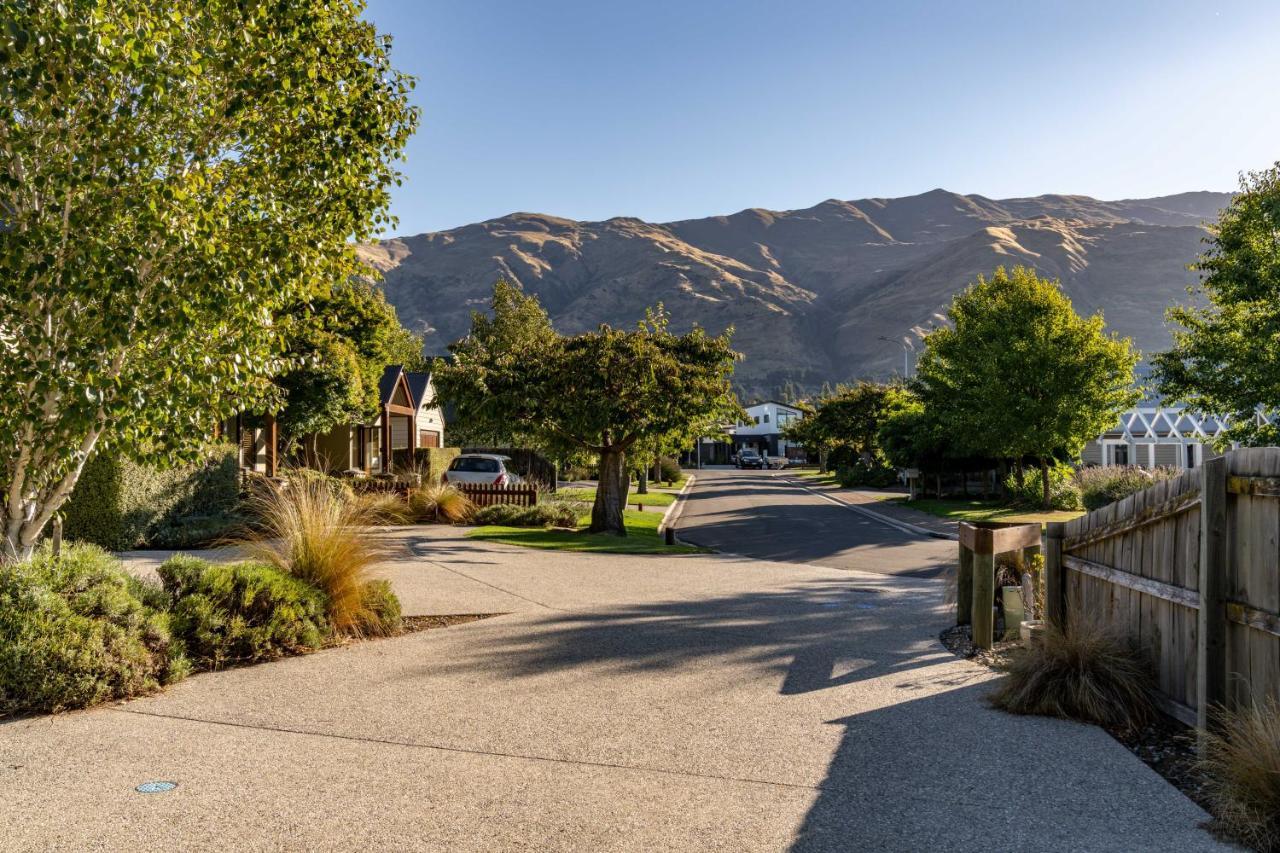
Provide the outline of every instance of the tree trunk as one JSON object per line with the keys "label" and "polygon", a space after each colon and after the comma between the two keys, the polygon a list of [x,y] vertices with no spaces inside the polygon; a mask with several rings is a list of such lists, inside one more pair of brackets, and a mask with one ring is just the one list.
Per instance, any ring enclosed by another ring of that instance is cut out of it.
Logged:
{"label": "tree trunk", "polygon": [[1025,485],[1025,472],[1023,460],[1020,456],[1015,463],[1015,481],[1020,492],[1022,491]]}
{"label": "tree trunk", "polygon": [[820,473],[824,474],[828,473],[828,450],[825,448],[820,448],[818,452]]}
{"label": "tree trunk", "polygon": [[651,479],[656,483],[660,481],[661,477],[661,456],[655,458],[653,465]]}
{"label": "tree trunk", "polygon": [[648,494],[648,466],[643,466],[638,470],[637,477],[637,494]]}
{"label": "tree trunk", "polygon": [[1044,510],[1051,510],[1050,487],[1050,476],[1048,464],[1046,459],[1040,458],[1041,470],[1042,494],[1042,506]]}
{"label": "tree trunk", "polygon": [[627,489],[629,478],[625,468],[625,454],[618,450],[606,450],[600,454],[598,485],[589,528],[589,533],[605,533],[620,536],[626,536],[623,513],[627,496]]}
{"label": "tree trunk", "polygon": [[942,478],[940,473],[936,473],[935,476],[936,498],[943,499]]}

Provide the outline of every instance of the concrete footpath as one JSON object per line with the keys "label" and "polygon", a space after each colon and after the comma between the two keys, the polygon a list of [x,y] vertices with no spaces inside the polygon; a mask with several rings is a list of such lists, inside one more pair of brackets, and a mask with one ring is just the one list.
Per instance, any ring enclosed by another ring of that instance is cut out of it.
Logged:
{"label": "concrete footpath", "polygon": [[[160,695],[88,711],[0,724],[0,849],[7,850],[948,850],[1210,850],[1202,812],[1098,728],[1048,719],[1009,717],[984,704],[992,673],[948,654],[935,639],[946,622],[941,581],[716,555],[629,557],[533,551],[465,539],[458,530],[431,528],[387,533],[396,553],[383,567],[411,613],[505,613],[482,621],[192,678]],[[151,779],[177,782],[168,793],[139,794],[133,788]]]}

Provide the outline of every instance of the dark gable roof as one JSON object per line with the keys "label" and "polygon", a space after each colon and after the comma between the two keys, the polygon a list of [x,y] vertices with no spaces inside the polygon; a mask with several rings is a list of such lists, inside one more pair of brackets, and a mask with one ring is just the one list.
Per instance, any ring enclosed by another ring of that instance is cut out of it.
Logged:
{"label": "dark gable roof", "polygon": [[431,376],[430,372],[407,372],[405,374],[409,386],[410,392],[415,408],[421,408],[424,403],[428,385],[430,381]]}
{"label": "dark gable roof", "polygon": [[390,365],[385,368],[382,376],[379,381],[379,395],[381,404],[385,406],[390,403],[396,389],[400,375],[404,372],[401,365]]}

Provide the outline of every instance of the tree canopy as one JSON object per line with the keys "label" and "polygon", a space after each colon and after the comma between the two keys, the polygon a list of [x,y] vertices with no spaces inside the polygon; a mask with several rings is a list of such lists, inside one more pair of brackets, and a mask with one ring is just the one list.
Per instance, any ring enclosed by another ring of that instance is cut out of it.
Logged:
{"label": "tree canopy", "polygon": [[321,433],[341,424],[372,422],[379,405],[378,382],[386,366],[400,364],[407,370],[427,370],[421,337],[402,327],[394,310],[378,287],[361,277],[342,282],[307,303],[289,306],[278,319],[286,339],[291,367],[274,379],[284,398],[278,420],[286,441],[295,442],[305,436]]}
{"label": "tree canopy", "polygon": [[682,336],[671,332],[661,305],[630,331],[603,325],[591,332],[569,336],[559,335],[535,297],[502,280],[493,289],[492,317],[476,312],[469,335],[449,348],[453,357],[436,367],[435,383],[439,397],[454,404],[463,420],[475,429],[514,435],[552,452],[588,451],[600,457],[600,481],[592,514],[591,531],[626,535],[622,514],[629,486],[625,455],[639,442],[666,437],[708,419],[736,417],[740,411],[729,384],[737,355],[730,347],[730,331],[716,337],[697,327]]}
{"label": "tree canopy", "polygon": [[878,449],[878,433],[887,409],[894,395],[902,393],[902,388],[890,385],[863,381],[851,386],[840,385],[832,392],[818,400],[815,406],[807,412],[805,417],[788,425],[784,432],[789,440],[803,444],[818,454],[820,469],[825,472],[828,467],[828,460],[832,450],[845,450],[847,456],[859,456],[865,453],[875,453]]}
{"label": "tree canopy", "polygon": [[1254,418],[1258,406],[1274,414],[1280,407],[1280,254],[1280,165],[1242,177],[1241,188],[1212,230],[1208,248],[1192,267],[1203,275],[1193,291],[1205,304],[1177,306],[1168,311],[1168,320],[1175,325],[1173,348],[1153,358],[1156,379],[1163,394],[1203,412],[1235,416],[1220,442],[1256,445],[1280,443],[1280,429]]}
{"label": "tree canopy", "polygon": [[85,461],[99,446],[116,445],[144,458],[167,460],[187,454],[220,417],[271,401],[284,343],[274,320],[281,307],[307,299],[319,283],[341,281],[362,271],[352,245],[392,223],[385,212],[398,158],[418,118],[407,100],[412,83],[389,64],[389,40],[362,18],[360,2],[201,0],[40,3],[0,0],[0,312],[0,445],[7,556],[24,556],[73,488]]}
{"label": "tree canopy", "polygon": [[1130,341],[1106,332],[1102,315],[1080,317],[1056,282],[1040,278],[1032,269],[1016,266],[1010,274],[1000,267],[990,279],[982,277],[955,298],[946,314],[952,325],[929,333],[918,364],[916,385],[928,417],[945,428],[954,454],[1010,458],[1034,457],[1040,460],[1045,504],[1049,503],[1048,460],[1060,455],[1077,456],[1086,442],[1113,424],[1120,413],[1139,399],[1132,372],[1139,358]]}

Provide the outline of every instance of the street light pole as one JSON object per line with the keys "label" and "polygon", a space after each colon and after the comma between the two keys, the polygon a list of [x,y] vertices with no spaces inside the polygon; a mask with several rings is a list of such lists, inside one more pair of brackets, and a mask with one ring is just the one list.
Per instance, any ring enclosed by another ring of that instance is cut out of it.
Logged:
{"label": "street light pole", "polygon": [[892,339],[885,336],[879,336],[879,340],[891,343],[896,343],[902,346],[904,354],[904,362],[903,379],[910,378],[909,354],[913,349],[905,339],[901,340]]}

